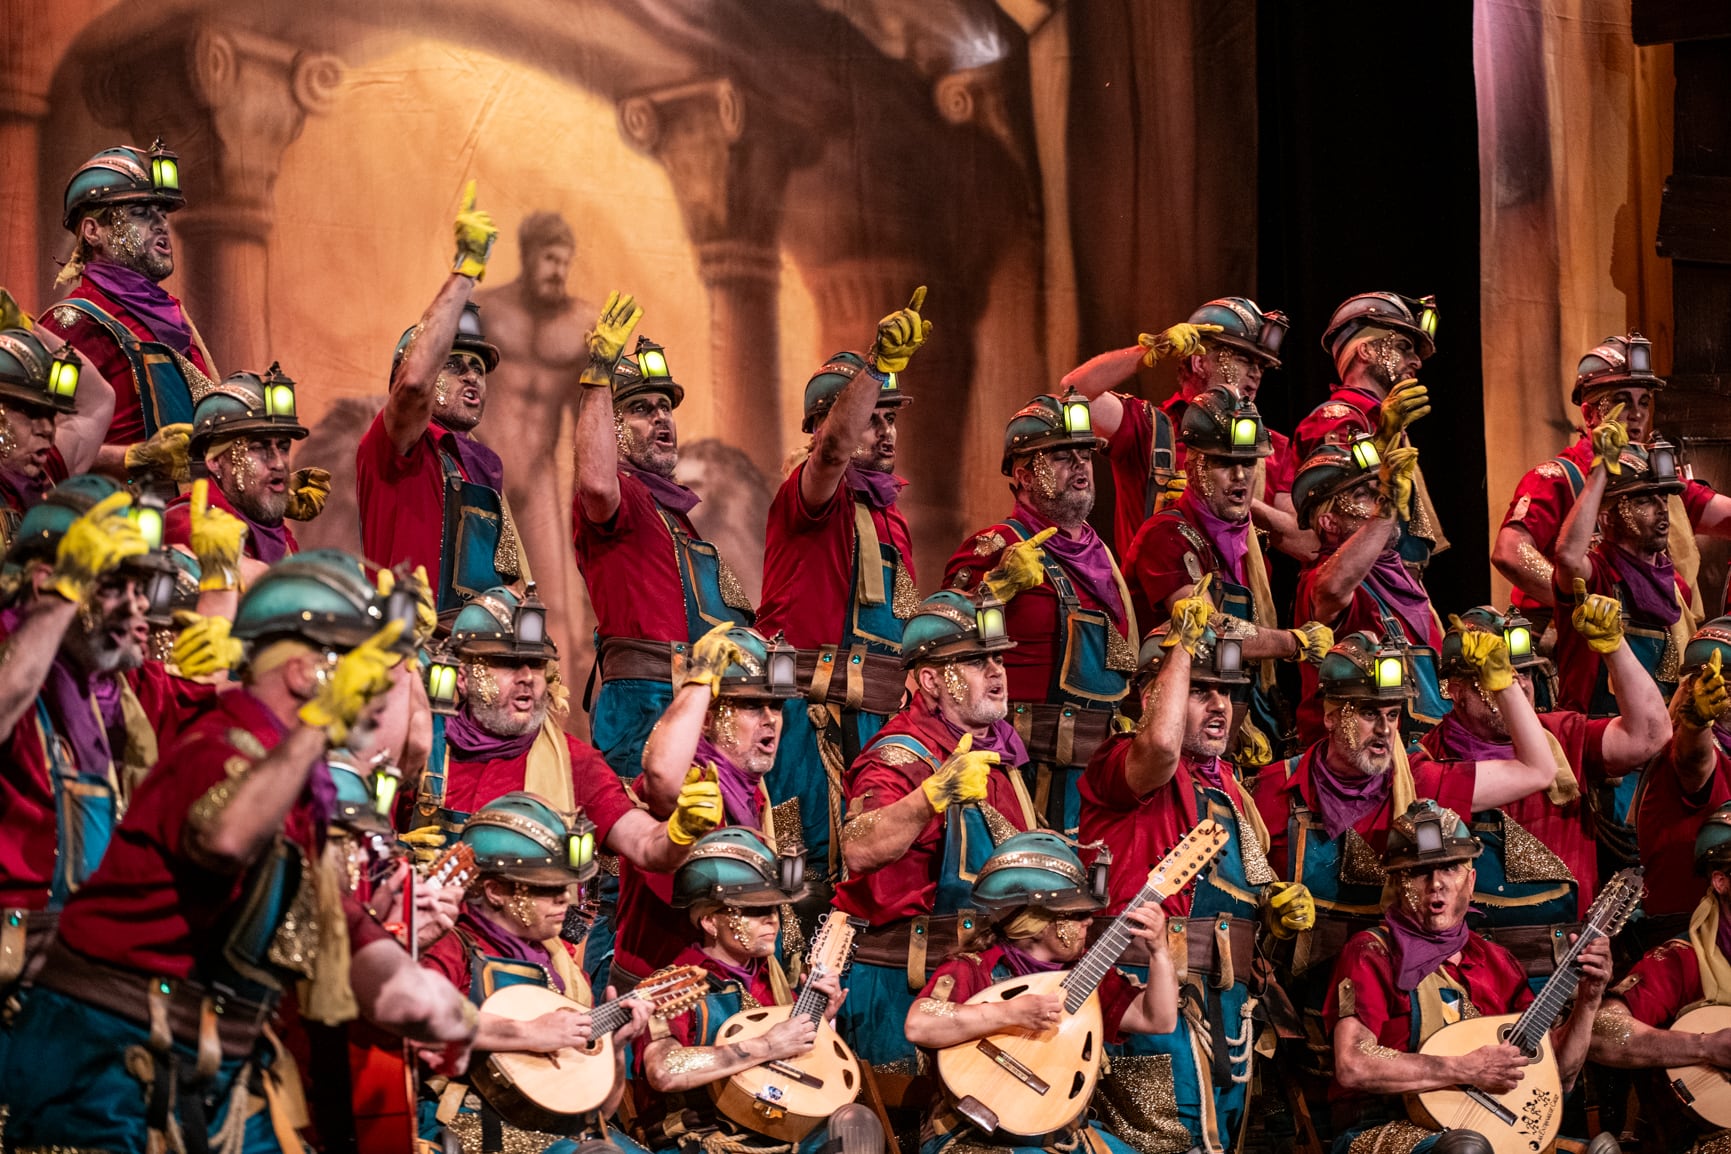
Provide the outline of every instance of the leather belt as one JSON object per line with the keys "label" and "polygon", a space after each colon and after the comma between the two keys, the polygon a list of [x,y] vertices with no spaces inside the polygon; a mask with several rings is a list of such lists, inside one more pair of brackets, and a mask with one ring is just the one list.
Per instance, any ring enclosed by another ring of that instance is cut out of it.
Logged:
{"label": "leather belt", "polygon": [[[1169,917],[1167,921],[1167,940],[1177,976],[1181,982],[1188,974],[1204,975],[1220,988],[1236,983],[1251,983],[1256,959],[1257,922],[1224,914],[1211,917]],[[1125,965],[1146,966],[1150,962],[1147,948],[1140,939],[1132,939],[1119,961]],[[1090,929],[1090,942],[1095,941],[1112,919],[1099,918]]]}
{"label": "leather belt", "polygon": [[1479,932],[1482,937],[1504,948],[1519,962],[1529,978],[1549,976],[1555,972],[1558,960],[1571,947],[1570,935],[1578,933],[1581,927],[1580,923],[1547,925],[1487,927]]}
{"label": "leather belt", "polygon": [[900,657],[868,651],[862,644],[843,651],[834,645],[796,652],[796,677],[809,702],[840,705],[845,709],[888,716],[900,711],[905,690],[906,674]]}
{"label": "leather belt", "polygon": [[916,917],[881,927],[872,927],[859,932],[855,939],[855,958],[869,964],[907,970],[912,990],[922,988],[931,972],[959,952],[958,915]]}
{"label": "leather belt", "polygon": [[676,655],[682,660],[691,645],[681,642],[660,642],[631,638],[606,638],[601,640],[596,662],[602,682],[625,679],[646,680],[672,683]]}
{"label": "leather belt", "polygon": [[1111,734],[1116,711],[1088,709],[1076,705],[1029,702],[1011,702],[1008,718],[1027,747],[1031,760],[1059,766],[1086,765],[1099,745]]}
{"label": "leather belt", "polygon": [[1316,966],[1329,963],[1340,954],[1348,940],[1356,933],[1373,928],[1382,923],[1380,917],[1332,914],[1318,910],[1316,927],[1298,934],[1291,968],[1294,976],[1303,973]]}
{"label": "leather belt", "polygon": [[[48,947],[36,985],[108,1011],[147,1029],[152,1029],[152,1003],[165,1007],[167,1025],[175,1041],[192,1049],[200,1050],[201,1024],[213,1024],[223,1059],[249,1056],[275,1007],[235,998],[226,998],[189,979],[170,980],[115,967],[80,954],[56,938]],[[168,986],[165,998],[161,986]]]}
{"label": "leather belt", "polygon": [[41,969],[47,945],[53,940],[57,929],[59,914],[58,910],[27,910],[20,908],[0,908],[0,990],[18,981],[29,983]]}

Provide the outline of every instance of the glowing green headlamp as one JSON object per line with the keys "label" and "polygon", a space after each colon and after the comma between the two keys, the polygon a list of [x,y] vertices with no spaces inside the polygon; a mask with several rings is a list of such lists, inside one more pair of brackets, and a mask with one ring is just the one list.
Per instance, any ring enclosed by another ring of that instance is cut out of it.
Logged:
{"label": "glowing green headlamp", "polygon": [[70,400],[75,396],[81,370],[79,362],[69,345],[64,345],[51,361],[48,377],[48,391],[55,397]]}
{"label": "glowing green headlamp", "polygon": [[1375,676],[1377,688],[1382,689],[1398,688],[1404,683],[1405,675],[1404,662],[1398,657],[1387,656],[1375,658]]}
{"label": "glowing green headlamp", "polygon": [[1362,437],[1352,443],[1350,451],[1354,462],[1361,470],[1367,472],[1379,468],[1381,462],[1380,454],[1372,437]]}
{"label": "glowing green headlamp", "polygon": [[152,180],[153,186],[158,190],[174,192],[180,192],[180,184],[178,166],[178,155],[166,149],[159,137],[153,144],[150,153]]}
{"label": "glowing green headlamp", "polygon": [[1232,433],[1232,444],[1236,447],[1247,447],[1256,445],[1259,429],[1258,423],[1254,418],[1241,417],[1233,420]]}

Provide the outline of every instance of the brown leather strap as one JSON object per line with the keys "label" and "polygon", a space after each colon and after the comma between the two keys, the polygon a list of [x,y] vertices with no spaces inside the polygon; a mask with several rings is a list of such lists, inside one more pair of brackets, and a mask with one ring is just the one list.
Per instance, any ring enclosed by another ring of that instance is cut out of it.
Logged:
{"label": "brown leather strap", "polygon": [[1071,705],[1058,705],[1039,702],[1011,702],[1009,719],[1023,739],[1032,760],[1060,766],[1086,765],[1099,745],[1111,734],[1115,712],[1111,710],[1090,710]]}
{"label": "brown leather strap", "polygon": [[912,919],[907,957],[906,970],[909,989],[916,992],[924,987],[927,970],[927,960],[929,916],[919,916]]}
{"label": "brown leather strap", "polygon": [[[901,707],[906,676],[899,657],[870,652],[862,644],[840,654],[834,647],[798,651],[796,658],[796,676],[809,702],[835,704],[849,710],[888,715],[896,713]],[[846,664],[846,670],[838,678],[836,666]]]}
{"label": "brown leather strap", "polygon": [[1380,918],[1331,915],[1318,910],[1317,924],[1312,930],[1300,932],[1291,969],[1295,975],[1331,961],[1342,951],[1347,940],[1355,934],[1380,924]]}
{"label": "brown leather strap", "polygon": [[[799,683],[807,686],[807,701],[819,703],[827,702],[830,686],[835,670],[837,655],[837,646],[825,646],[816,651],[796,652],[796,677]],[[805,667],[809,662],[812,668],[808,671]]]}
{"label": "brown leather strap", "polygon": [[[1178,979],[1183,980],[1190,972],[1206,976],[1215,987],[1223,989],[1232,984],[1250,981],[1256,959],[1257,923],[1251,919],[1218,915],[1210,918],[1169,917],[1167,921],[1168,948]],[[1133,939],[1120,959],[1126,965],[1146,966],[1150,960],[1147,949],[1139,939]],[[1090,939],[1096,939],[1110,923],[1110,919],[1097,919],[1090,932]]]}
{"label": "brown leather strap", "polygon": [[950,959],[958,950],[958,918],[955,914],[899,921],[883,927],[873,927],[860,931],[855,937],[855,956],[861,962],[898,969],[909,969],[916,921],[923,925],[923,968],[928,970]]}
{"label": "brown leather strap", "polygon": [[1546,925],[1490,927],[1480,931],[1482,937],[1501,946],[1514,956],[1529,977],[1547,977],[1555,972],[1558,960],[1570,947],[1570,935],[1580,932],[1580,923]]}
{"label": "brown leather strap", "polygon": [[601,641],[597,661],[600,679],[604,682],[623,679],[646,680],[672,683],[676,654],[682,655],[690,649],[689,644],[650,641],[631,638],[606,638]]}

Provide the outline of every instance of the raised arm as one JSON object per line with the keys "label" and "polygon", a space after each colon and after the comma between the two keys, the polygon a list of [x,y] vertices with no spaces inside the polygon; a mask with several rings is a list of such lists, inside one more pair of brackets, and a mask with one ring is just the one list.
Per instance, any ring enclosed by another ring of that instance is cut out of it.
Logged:
{"label": "raised arm", "polygon": [[633,297],[613,290],[587,339],[589,359],[579,378],[581,393],[578,403],[574,441],[577,490],[583,516],[590,524],[605,525],[611,521],[619,507],[618,458],[619,452],[611,387],[612,372],[642,314]]}
{"label": "raised arm", "polygon": [[[90,360],[74,347],[72,351],[80,366],[73,413],[60,415],[56,422],[54,442],[66,465],[69,474],[75,475],[92,470],[96,467],[113,414],[116,399],[113,387]],[[66,343],[45,327],[37,326],[32,331],[51,355],[57,353]],[[124,465],[124,451],[117,460]]]}
{"label": "raised arm", "polygon": [[1499,531],[1493,548],[1492,561],[1497,570],[1517,588],[1544,605],[1555,605],[1555,596],[1552,581],[1553,565],[1537,547],[1530,533],[1521,524],[1504,524]]}
{"label": "raised arm", "polygon": [[949,805],[981,801],[988,795],[989,774],[998,761],[998,754],[972,750],[972,734],[964,734],[951,756],[939,769],[891,804],[851,817],[841,834],[843,857],[849,873],[859,874],[875,870],[902,856],[935,816],[941,816]]}
{"label": "raised arm", "polygon": [[[1619,712],[1607,728],[1602,738],[1602,757],[1608,773],[1616,776],[1643,765],[1672,738],[1672,725],[1665,701],[1656,683],[1641,665],[1625,640],[1612,652],[1603,656]],[[1724,694],[1724,679],[1718,678],[1717,693]]]}
{"label": "raised arm", "polygon": [[681,682],[672,701],[652,729],[642,753],[643,772],[635,788],[657,819],[673,813],[689,770],[693,767],[708,708],[729,665],[739,660],[739,648],[727,637],[732,623],[723,623],[712,628],[693,645]]}
{"label": "raised arm", "polygon": [[[1720,654],[1716,649],[1704,667],[1677,688],[1675,700],[1678,721],[1673,739],[1673,763],[1681,791],[1687,796],[1697,795],[1704,789],[1716,770],[1719,754],[1713,727],[1716,720],[1723,715],[1731,700],[1721,666]],[[1638,680],[1652,687],[1654,682],[1641,671]]]}
{"label": "raised arm", "polygon": [[710,773],[693,768],[686,772],[668,818],[664,822],[639,809],[628,811],[614,824],[605,841],[603,848],[625,858],[638,868],[649,872],[670,873],[684,861],[692,844],[704,834],[717,827],[725,817],[725,807],[719,786]]}
{"label": "raised arm", "polygon": [[1596,529],[1602,499],[1609,477],[1602,461],[1594,465],[1579,496],[1561,525],[1553,555],[1555,582],[1584,581],[1592,576],[1588,555]]}
{"label": "raised arm", "polygon": [[1145,351],[1139,344],[1098,354],[1070,371],[1059,381],[1059,396],[1073,388],[1091,401],[1091,420],[1094,430],[1103,437],[1110,438],[1116,433],[1123,419],[1123,402],[1112,390],[1133,378],[1138,363],[1142,361]]}
{"label": "raised arm", "polygon": [[1319,566],[1312,588],[1312,610],[1317,619],[1326,623],[1336,621],[1351,602],[1354,592],[1363,582],[1380,556],[1396,538],[1400,529],[1391,508],[1385,508],[1377,517],[1363,524],[1328,558]]}
{"label": "raised arm", "polygon": [[1462,658],[1477,671],[1480,685],[1491,694],[1498,709],[1502,712],[1513,746],[1515,759],[1478,762],[1472,801],[1473,812],[1501,807],[1547,787],[1555,778],[1558,768],[1552,755],[1550,745],[1524,690],[1514,681],[1506,644],[1500,635],[1469,630],[1462,633]]}
{"label": "raised arm", "polygon": [[445,282],[420,319],[403,358],[393,374],[383,416],[385,431],[399,455],[407,455],[431,419],[435,402],[436,384],[446,364],[464,307],[470,299],[475,282],[471,277],[453,273]]}
{"label": "raised arm", "polygon": [[1256,527],[1268,533],[1270,543],[1283,553],[1303,563],[1313,559],[1319,550],[1319,543],[1315,531],[1300,528],[1290,494],[1282,492],[1274,495],[1271,501],[1252,501],[1251,514]]}

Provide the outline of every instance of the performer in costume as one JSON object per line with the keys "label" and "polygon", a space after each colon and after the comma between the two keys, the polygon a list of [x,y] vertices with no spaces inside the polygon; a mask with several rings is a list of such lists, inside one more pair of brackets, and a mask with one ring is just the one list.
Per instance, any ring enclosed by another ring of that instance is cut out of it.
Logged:
{"label": "performer in costume", "polygon": [[[321,766],[328,746],[342,743],[368,703],[391,685],[402,621],[385,624],[376,591],[356,559],[337,551],[316,551],[282,562],[256,583],[241,602],[233,633],[250,646],[240,686],[222,694],[162,755],[175,772],[151,774],[137,791],[102,863],[65,907],[37,981],[16,1021],[0,1083],[10,1107],[6,1140],[19,1148],[55,1146],[139,1154],[164,1148],[176,1132],[200,1150],[212,1146],[255,1152],[294,1151],[299,1142],[275,1133],[272,1109],[251,1110],[255,1093],[276,1106],[292,1077],[264,1031],[287,984],[308,978],[300,1013],[314,1021],[341,1022],[357,1013],[350,959],[385,933],[342,896],[341,878],[323,855],[332,786]],[[473,1035],[449,1020],[436,1030],[453,1039]]]}
{"label": "performer in costume", "polygon": [[[1618,676],[1620,717],[1590,720],[1580,713],[1563,710],[1536,713],[1555,765],[1555,777],[1544,788],[1504,806],[1471,814],[1471,830],[1485,850],[1476,867],[1477,885],[1471,900],[1483,917],[1473,927],[1507,949],[1523,967],[1536,993],[1553,971],[1557,954],[1598,893],[1600,879],[1590,793],[1614,789],[1618,779],[1642,766],[1669,741],[1670,726],[1663,701],[1625,643],[1610,656]],[[1530,703],[1536,679],[1549,674],[1548,661],[1537,653],[1533,625],[1515,612],[1481,605],[1453,618],[1438,662],[1455,709],[1419,743],[1430,756],[1443,765],[1513,758],[1510,729],[1495,696],[1513,684]],[[1466,643],[1476,632],[1504,638],[1502,649]]]}
{"label": "performer in costume", "polygon": [[[905,1030],[910,1040],[928,1051],[956,1047],[1007,1030],[1045,1031],[1060,1021],[1064,995],[1026,993],[994,1004],[966,1005],[968,999],[993,984],[1019,976],[1074,967],[1087,948],[1087,928],[1107,899],[1102,889],[1090,885],[1090,877],[1068,839],[1046,830],[1019,834],[1004,841],[980,868],[971,895],[989,929],[976,947],[942,964],[906,1013]],[[1145,983],[1115,968],[1107,971],[1097,990],[1107,1043],[1130,1045],[1140,1036],[1168,1035],[1177,1027],[1179,994],[1164,913],[1148,905],[1129,914],[1135,950],[1147,959]],[[931,1107],[922,1130],[921,1154],[933,1154],[959,1143],[958,1149],[982,1146],[1021,1153],[1086,1150],[1091,1154],[1131,1154],[1135,1149],[1090,1119],[1085,1102],[1073,1124],[1055,1114],[1052,1123],[1063,1128],[1042,1142],[1022,1141],[1010,1146],[1002,1135],[984,1135],[954,1106],[955,1087]]]}
{"label": "performer in costume", "polygon": [[[1227,760],[1236,700],[1248,693],[1253,675],[1235,638],[1219,636],[1208,624],[1211,608],[1205,597],[1181,598],[1170,622],[1151,632],[1142,647],[1138,685],[1141,713],[1134,735],[1112,735],[1097,751],[1082,779],[1081,837],[1111,850],[1110,897],[1101,917],[1115,917],[1144,884],[1148,872],[1203,819],[1212,819],[1228,830],[1230,842],[1194,883],[1164,901],[1168,932],[1185,943],[1178,979],[1181,993],[1178,1027],[1169,1033],[1134,1035],[1111,1051],[1111,1072],[1103,1081],[1097,1109],[1110,1128],[1146,1154],[1238,1148],[1250,1113],[1257,1003],[1268,993],[1269,968],[1257,955],[1262,930],[1283,940],[1314,925],[1315,905],[1303,885],[1276,880],[1265,856],[1269,838],[1250,795]],[[1133,945],[1119,966],[1143,981],[1151,981],[1143,951]],[[1171,1085],[1173,1109],[1149,1109],[1148,1086]]]}
{"label": "performer in costume", "polygon": [[[1177,432],[1187,406],[1204,391],[1222,386],[1254,404],[1265,372],[1281,367],[1278,357],[1289,320],[1279,310],[1264,311],[1246,297],[1225,297],[1202,304],[1188,320],[1156,334],[1140,334],[1137,345],[1100,354],[1065,375],[1058,385],[1063,393],[1073,389],[1089,399],[1096,429],[1107,441],[1105,453],[1111,465],[1115,489],[1113,546],[1120,559],[1128,556],[1133,539],[1145,520],[1177,498],[1186,486],[1186,449]],[[1314,552],[1314,540],[1297,528],[1290,490],[1296,464],[1287,436],[1269,429],[1273,452],[1253,483],[1251,514],[1258,528],[1268,533],[1276,547],[1302,560]],[[1115,388],[1131,379],[1139,362],[1148,366],[1178,357],[1178,391],[1159,406]]]}
{"label": "performer in costume", "polygon": [[[1334,1151],[1375,1151],[1379,1154],[1490,1154],[1484,1136],[1468,1128],[1437,1132],[1397,1117],[1401,1094],[1464,1085],[1504,1094],[1519,1083],[1528,1060],[1514,1045],[1499,1043],[1454,1056],[1422,1056],[1417,1050],[1434,1032],[1467,1016],[1518,1013],[1534,999],[1519,963],[1505,949],[1470,932],[1465,919],[1475,882],[1472,864],[1482,848],[1456,813],[1427,799],[1414,802],[1394,824],[1382,862],[1387,874],[1382,921],[1349,940],[1335,969],[1326,1014],[1337,1079],[1329,1098],[1339,1126]],[[1597,937],[1579,954],[1580,976],[1571,1013],[1551,1030],[1550,1038],[1565,1094],[1586,1061],[1595,1016],[1612,971],[1608,941]],[[1558,1149],[1582,1150],[1581,1143],[1558,1143]]]}
{"label": "performer in costume", "polygon": [[[1404,429],[1431,411],[1427,389],[1415,379],[1423,361],[1434,353],[1438,313],[1432,297],[1413,299],[1385,291],[1352,296],[1334,311],[1321,342],[1335,365],[1340,379],[1328,399],[1299,424],[1293,438],[1300,469],[1324,443],[1347,444],[1363,436],[1372,436],[1379,454],[1389,457],[1396,447],[1410,447]],[[1415,468],[1411,475],[1412,498],[1398,510],[1399,530],[1394,546],[1402,561],[1421,574],[1431,555],[1448,547],[1421,473]],[[1302,504],[1295,491],[1294,500],[1302,519]]]}
{"label": "performer in costume", "polygon": [[496,452],[472,436],[486,412],[487,374],[499,365],[499,350],[485,339],[478,308],[469,299],[485,268],[497,231],[488,213],[475,209],[475,184],[468,183],[454,226],[457,250],[452,273],[417,324],[404,332],[394,352],[389,394],[385,406],[362,437],[356,453],[356,479],[364,553],[382,567],[421,567],[430,577],[440,615],[450,617],[469,599],[492,587],[531,579],[502,490],[502,464]]}
{"label": "performer in costume", "polygon": [[48,490],[74,474],[87,471],[96,460],[113,406],[113,391],[81,354],[19,312],[4,289],[0,289],[0,322],[10,314],[19,326],[0,329],[0,550],[11,546],[24,513],[39,503]]}
{"label": "performer in costume", "polygon": [[672,412],[683,401],[684,389],[671,375],[664,348],[641,336],[632,355],[621,355],[642,313],[631,298],[613,292],[589,336],[589,361],[582,373],[576,432],[577,492],[574,517],[576,554],[598,621],[597,673],[602,683],[592,711],[592,738],[615,771],[629,782],[642,772],[643,743],[672,698],[675,663],[697,640],[718,624],[749,625],[754,614],[736,577],[713,545],[699,538],[688,516],[700,498],[672,479],[678,460],[677,426]]}
{"label": "performer in costume", "polygon": [[899,410],[911,400],[902,389],[900,375],[930,334],[932,324],[921,317],[926,288],[920,286],[907,307],[882,318],[870,353],[840,352],[831,357],[805,385],[803,430],[812,435],[803,460],[796,459],[772,501],[767,522],[761,630],[797,648],[803,700],[786,706],[782,743],[767,785],[780,804],[796,801],[811,870],[811,888],[820,901],[840,877],[842,852],[835,833],[843,824],[846,770],[903,700],[902,632],[918,601],[910,532],[897,500],[906,482],[895,474]]}
{"label": "performer in costume", "polygon": [[[460,837],[474,852],[479,874],[453,930],[428,949],[421,964],[437,971],[478,1008],[497,990],[526,982],[562,992],[572,1005],[524,1021],[481,1011],[474,1046],[486,1053],[552,1053],[564,1047],[587,1048],[592,1037],[592,992],[577,963],[575,947],[559,937],[574,887],[595,877],[595,826],[579,813],[572,825],[535,794],[515,790],[489,802],[471,814]],[[581,1133],[550,1134],[520,1130],[504,1122],[461,1079],[424,1083],[420,1111],[420,1138],[435,1144],[453,1139],[469,1150],[484,1150],[488,1114],[511,1150],[539,1148],[550,1154],[575,1154],[578,1138],[604,1138],[631,1152],[641,1150],[607,1125],[625,1090],[626,1044],[644,1030],[651,1009],[647,1003],[628,999],[632,1020],[614,1034],[615,1088],[602,1107],[584,1119]]]}
{"label": "performer in costume", "polygon": [[[1304,461],[1293,489],[1301,524],[1316,529],[1321,543],[1317,560],[1301,569],[1294,610],[1295,616],[1328,624],[1336,636],[1367,630],[1387,639],[1398,634],[1407,645],[1416,677],[1416,695],[1408,711],[1407,729],[1421,732],[1440,721],[1449,709],[1435,666],[1435,655],[1442,642],[1442,629],[1426,589],[1415,570],[1403,562],[1398,550],[1400,516],[1413,500],[1418,451],[1401,445],[1381,454],[1373,439],[1360,437],[1349,446],[1326,444]],[[1299,742],[1315,742],[1322,733],[1322,702],[1316,668],[1307,663],[1300,666],[1303,695],[1297,710]]]}
{"label": "performer in costume", "polygon": [[[804,896],[803,858],[778,853],[754,831],[730,825],[701,838],[674,877],[672,905],[683,911],[700,936],[677,956],[675,964],[698,966],[708,973],[708,993],[694,1008],[668,1020],[652,1019],[639,1067],[651,1093],[636,1131],[645,1145],[664,1154],[749,1154],[753,1150],[788,1152],[790,1146],[751,1130],[718,1112],[703,1089],[752,1066],[809,1053],[818,1033],[815,1021],[795,1014],[760,1036],[723,1046],[716,1043],[723,1024],[742,1010],[793,1003],[796,993],[774,956],[782,911]],[[869,1106],[856,1102],[841,1107],[793,1149],[798,1154],[828,1150],[856,1154],[881,1154],[885,1142],[882,1128]],[[825,973],[812,982],[812,991],[827,998],[823,1016],[832,1023],[846,996],[836,973]]]}
{"label": "performer in costume", "polygon": [[902,1032],[902,1018],[933,970],[956,951],[962,934],[972,927],[969,886],[995,844],[1038,823],[1020,773],[1028,753],[1008,720],[1008,684],[1002,655],[1016,644],[1005,635],[1001,603],[946,590],[926,600],[903,632],[904,659],[914,686],[910,705],[890,719],[849,771],[848,822],[840,836],[848,876],[836,889],[835,906],[869,923],[859,937],[841,1029],[858,1055],[881,1072],[904,1076],[915,1074],[915,1049]]}
{"label": "performer in costume", "polygon": [[1008,670],[1011,720],[1033,759],[1027,775],[1037,811],[1046,825],[1073,832],[1078,822],[1077,782],[1092,753],[1109,733],[1135,667],[1136,619],[1126,584],[1107,547],[1086,521],[1094,502],[1092,456],[1105,443],[1093,432],[1088,401],[1072,392],[1060,398],[1042,394],[1018,411],[1007,425],[1001,471],[1010,478],[1014,505],[1011,516],[966,538],[946,566],[945,586],[966,590],[984,588],[1005,605],[1006,630],[1017,647],[1004,658]]}
{"label": "performer in costume", "polygon": [[[1209,388],[1192,399],[1183,412],[1179,438],[1187,450],[1184,467],[1187,484],[1176,500],[1144,523],[1124,562],[1138,620],[1158,620],[1201,587],[1226,616],[1219,627],[1238,638],[1245,658],[1287,658],[1317,663],[1333,644],[1332,631],[1315,620],[1293,630],[1280,630],[1269,582],[1271,574],[1253,525],[1254,475],[1271,450],[1269,436],[1254,405],[1223,388]],[[1251,692],[1246,726],[1236,735],[1243,764],[1259,768],[1284,752],[1292,713],[1277,691],[1272,660],[1263,660]]]}
{"label": "performer in costume", "polygon": [[[715,780],[726,810],[720,822],[761,831],[767,844],[779,853],[803,853],[801,831],[788,807],[775,807],[764,782],[777,756],[785,701],[798,695],[794,649],[765,639],[751,627],[717,625],[694,644],[673,701],[653,729],[644,749],[645,773],[636,786],[654,816],[674,811],[678,785],[688,780]],[[672,908],[673,878],[668,872],[646,872],[622,861],[613,981],[627,990],[697,940],[695,927]],[[787,957],[801,952],[798,926],[791,918],[784,923]]]}

